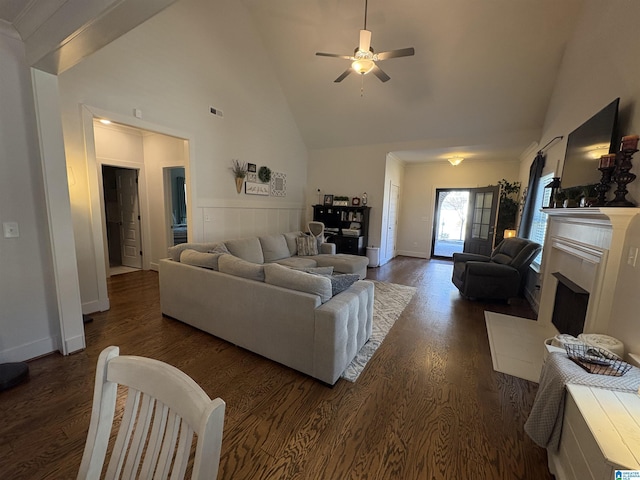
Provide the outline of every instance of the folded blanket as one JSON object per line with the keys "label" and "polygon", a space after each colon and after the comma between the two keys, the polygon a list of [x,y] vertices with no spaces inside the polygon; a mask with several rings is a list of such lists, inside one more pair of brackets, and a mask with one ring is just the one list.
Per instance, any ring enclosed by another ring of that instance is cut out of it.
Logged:
{"label": "folded blanket", "polygon": [[562,428],[565,400],[566,384],[577,384],[603,388],[610,390],[637,392],[640,385],[640,369],[633,367],[625,374],[619,377],[595,374],[589,373],[569,359],[564,352],[551,352],[547,358],[542,368],[538,390],[530,414],[524,427],[526,432],[537,445],[556,451],[558,447]]}

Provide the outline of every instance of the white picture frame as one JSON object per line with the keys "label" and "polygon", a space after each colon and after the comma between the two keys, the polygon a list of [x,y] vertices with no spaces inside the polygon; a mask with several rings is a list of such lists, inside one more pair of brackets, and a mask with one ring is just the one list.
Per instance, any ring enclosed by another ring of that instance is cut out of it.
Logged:
{"label": "white picture frame", "polygon": [[271,196],[280,197],[286,197],[286,174],[276,172],[272,172],[270,183],[270,192]]}

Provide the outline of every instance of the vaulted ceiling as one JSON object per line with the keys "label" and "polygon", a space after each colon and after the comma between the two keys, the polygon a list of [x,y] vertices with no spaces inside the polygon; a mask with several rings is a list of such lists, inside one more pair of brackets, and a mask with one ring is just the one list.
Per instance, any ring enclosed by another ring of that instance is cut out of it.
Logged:
{"label": "vaulted ceiling", "polygon": [[[489,159],[516,159],[539,136],[565,47],[581,10],[582,0],[369,0],[367,26],[372,33],[372,46],[377,52],[413,46],[416,56],[385,60],[379,64],[392,79],[384,84],[371,74],[362,77],[353,73],[340,83],[333,82],[349,65],[348,60],[314,56],[317,51],[351,54],[357,45],[359,30],[363,27],[365,0],[242,0],[250,14],[307,146],[313,149],[369,144],[388,144],[397,156],[408,161],[427,161],[458,153]],[[21,19],[21,9],[37,0],[0,0],[0,18],[11,23]]]}

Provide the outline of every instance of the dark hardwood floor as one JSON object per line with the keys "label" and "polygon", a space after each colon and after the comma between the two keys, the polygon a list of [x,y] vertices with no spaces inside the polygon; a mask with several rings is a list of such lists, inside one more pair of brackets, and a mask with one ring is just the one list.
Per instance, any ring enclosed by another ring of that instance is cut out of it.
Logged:
{"label": "dark hardwood floor", "polygon": [[535,384],[493,371],[483,313],[484,309],[534,318],[524,299],[512,305],[472,302],[462,299],[450,282],[451,262],[399,257],[388,264],[369,271],[369,278],[414,286],[419,290],[355,384],[340,379],[333,389],[303,375],[171,319],[161,317],[156,272],[136,272],[109,279],[110,311],[93,315],[93,322],[86,325],[87,350],[71,356],[52,355],[30,362],[31,381],[0,394],[0,479],[75,479],[88,427],[96,362],[100,351],[108,345],[120,345],[121,354],[145,355],[165,361],[187,372],[213,397],[222,397],[227,405],[219,479],[403,479],[518,479],[541,480],[552,478],[547,469],[545,450],[536,446],[522,430],[537,389]]}

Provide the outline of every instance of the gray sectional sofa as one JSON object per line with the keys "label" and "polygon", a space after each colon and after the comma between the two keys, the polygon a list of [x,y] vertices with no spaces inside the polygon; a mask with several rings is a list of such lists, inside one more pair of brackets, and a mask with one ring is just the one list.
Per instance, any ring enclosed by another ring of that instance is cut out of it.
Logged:
{"label": "gray sectional sofa", "polygon": [[[160,261],[159,270],[161,307],[164,314],[325,382],[333,385],[371,335],[373,319],[374,284],[364,279],[368,262],[366,257],[325,253],[313,255],[298,255],[300,243],[308,239],[301,231],[286,234],[239,239],[215,243],[186,243],[169,248],[169,258]],[[320,251],[331,251],[332,244],[319,245]],[[312,273],[300,269],[319,269]],[[326,275],[332,270],[340,275]],[[337,292],[347,284],[346,291]]]}

